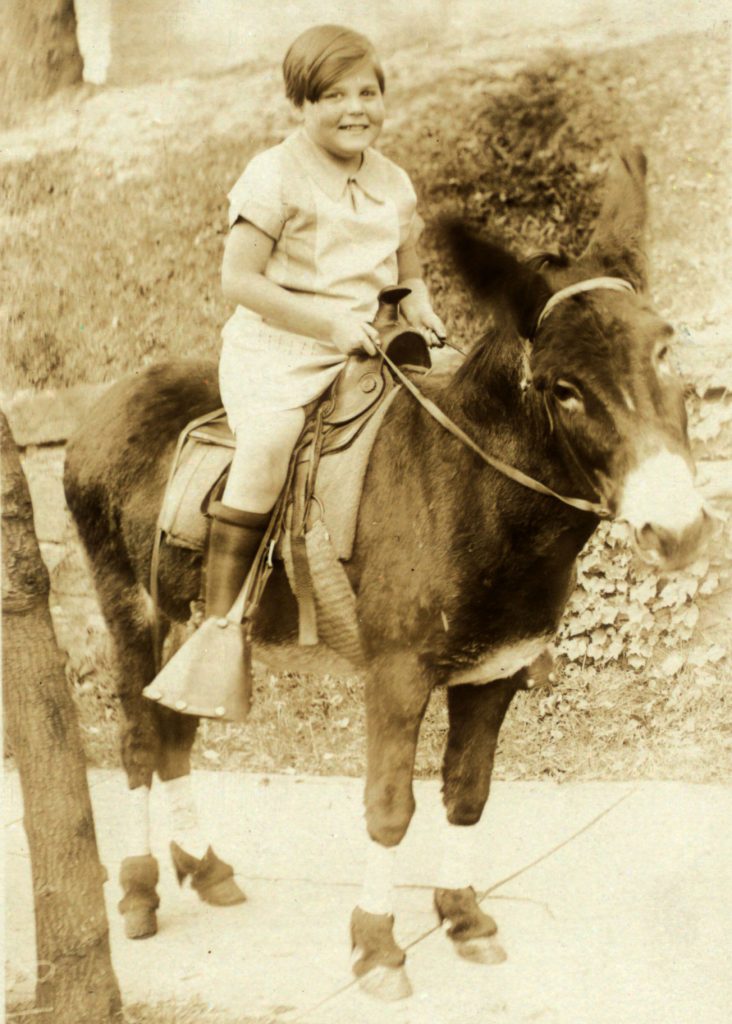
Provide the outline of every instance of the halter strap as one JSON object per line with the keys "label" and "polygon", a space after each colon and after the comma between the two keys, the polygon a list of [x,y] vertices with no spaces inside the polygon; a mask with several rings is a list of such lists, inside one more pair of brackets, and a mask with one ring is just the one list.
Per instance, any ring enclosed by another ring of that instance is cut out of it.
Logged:
{"label": "halter strap", "polygon": [[598,289],[635,292],[632,284],[624,279],[613,277],[598,277],[577,282],[566,287],[553,294],[545,305],[538,319],[536,329],[540,327],[545,319],[559,303],[575,295]]}

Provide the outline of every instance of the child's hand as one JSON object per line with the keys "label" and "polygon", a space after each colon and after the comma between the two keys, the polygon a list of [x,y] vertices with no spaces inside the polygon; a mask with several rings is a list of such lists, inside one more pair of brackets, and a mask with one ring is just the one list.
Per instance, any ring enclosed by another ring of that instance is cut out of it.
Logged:
{"label": "child's hand", "polygon": [[445,326],[441,320],[434,312],[430,304],[422,297],[413,293],[405,298],[400,304],[401,313],[411,327],[421,332],[430,347],[440,347],[444,345],[447,333]]}
{"label": "child's hand", "polygon": [[376,347],[374,342],[378,341],[378,331],[372,324],[356,316],[343,316],[333,322],[331,331],[328,339],[342,352],[348,355],[356,352],[363,351],[370,355],[376,355]]}

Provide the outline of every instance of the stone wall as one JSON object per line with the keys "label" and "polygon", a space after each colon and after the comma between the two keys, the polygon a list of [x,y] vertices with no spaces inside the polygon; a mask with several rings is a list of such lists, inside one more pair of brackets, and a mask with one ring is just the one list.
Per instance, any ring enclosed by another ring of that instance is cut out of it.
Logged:
{"label": "stone wall", "polygon": [[40,392],[20,392],[3,406],[15,440],[21,451],[21,462],[27,478],[33,506],[35,531],[44,561],[49,571],[51,585],[50,604],[53,622],[59,644],[67,653],[90,634],[105,629],[84,555],[64,497],[63,480],[65,442],[83,416],[105,391],[108,385],[84,385],[73,388]]}

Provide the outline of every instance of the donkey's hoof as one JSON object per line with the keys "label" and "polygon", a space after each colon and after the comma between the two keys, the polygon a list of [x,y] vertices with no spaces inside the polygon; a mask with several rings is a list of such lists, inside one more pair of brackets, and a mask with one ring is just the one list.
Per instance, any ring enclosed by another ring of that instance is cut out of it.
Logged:
{"label": "donkey's hoof", "polygon": [[199,897],[205,902],[218,906],[231,906],[243,903],[248,898],[233,878],[229,878],[217,883],[198,888]]}
{"label": "donkey's hoof", "polygon": [[413,991],[406,970],[403,966],[398,968],[387,967],[383,965],[378,965],[358,978],[359,987],[365,994],[385,1002],[396,1002],[411,996]]}
{"label": "donkey's hoof", "polygon": [[191,886],[198,894],[200,899],[212,905],[229,906],[240,904],[246,900],[246,896],[233,878],[234,872],[232,866],[219,859],[210,846],[201,860],[185,852],[176,842],[171,842],[170,846],[172,858],[178,880],[181,885],[187,876],[191,875]]}
{"label": "donkey's hoof", "polygon": [[392,915],[373,914],[356,907],[351,916],[352,968],[362,990],[368,994],[384,1001],[395,1001],[411,996],[412,990],[404,965],[407,956],[394,940],[393,931],[394,919]]}
{"label": "donkey's hoof", "polygon": [[470,886],[462,889],[435,889],[435,907],[443,929],[452,942],[456,952],[462,958],[471,962],[481,964],[497,964],[506,961],[507,955],[495,937],[497,930],[496,922],[480,908],[474,889]]}
{"label": "donkey's hoof", "polygon": [[473,963],[487,965],[495,965],[507,961],[507,953],[494,937],[479,937],[462,941],[452,940],[455,951],[461,958]]}
{"label": "donkey's hoof", "polygon": [[123,913],[125,932],[127,939],[143,939],[154,936],[157,932],[157,918],[155,910],[149,907],[139,907]]}
{"label": "donkey's hoof", "polygon": [[159,875],[157,861],[150,855],[124,858],[120,870],[120,881],[124,894],[117,906],[124,919],[126,937],[132,939],[142,939],[156,934],[157,930],[156,912],[159,902],[156,890]]}

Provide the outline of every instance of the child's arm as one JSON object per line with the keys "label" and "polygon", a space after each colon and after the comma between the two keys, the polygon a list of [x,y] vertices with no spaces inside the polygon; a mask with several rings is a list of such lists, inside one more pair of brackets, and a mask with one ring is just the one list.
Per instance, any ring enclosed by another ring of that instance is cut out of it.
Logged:
{"label": "child's arm", "polygon": [[400,310],[411,327],[424,332],[429,345],[442,345],[446,336],[446,329],[442,321],[434,312],[431,305],[427,288],[422,277],[422,270],[420,261],[415,247],[411,246],[398,252],[399,285],[411,288],[411,294],[400,303]]}
{"label": "child's arm", "polygon": [[226,299],[253,311],[278,326],[290,331],[333,343],[341,351],[348,354],[362,349],[372,355],[376,353],[372,339],[378,339],[378,333],[374,327],[353,314],[340,315],[335,319],[326,315],[313,304],[265,277],[264,271],[275,243],[269,236],[247,221],[239,221],[234,225],[226,241],[222,269],[222,289]]}

